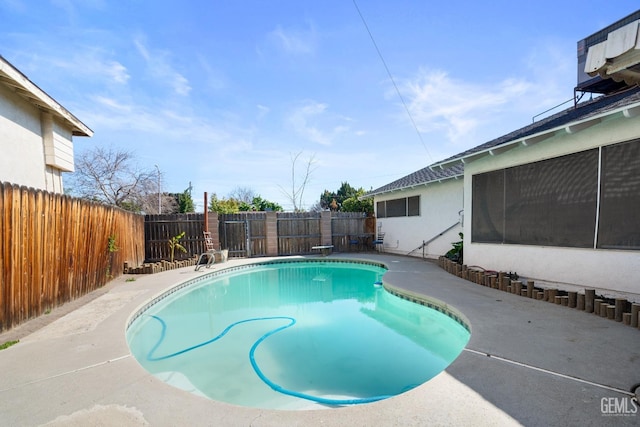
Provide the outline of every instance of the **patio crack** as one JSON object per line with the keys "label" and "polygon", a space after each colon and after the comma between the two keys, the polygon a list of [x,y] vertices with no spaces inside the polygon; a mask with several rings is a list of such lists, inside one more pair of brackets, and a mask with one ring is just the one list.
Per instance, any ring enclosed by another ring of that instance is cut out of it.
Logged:
{"label": "patio crack", "polygon": [[0,390],[0,393],[16,389],[30,385],[46,381],[52,379],[76,373],[101,366],[106,365],[110,363],[116,362],[130,357],[132,355],[129,354],[111,359],[90,365],[72,370],[60,373],[46,377],[37,379],[24,383],[6,388]]}
{"label": "patio crack", "polygon": [[531,365],[511,359],[477,350],[466,348],[463,351],[482,356],[488,357],[507,363],[544,373],[558,377],[589,385],[627,395],[627,396],[634,397],[635,393],[607,385],[597,383],[562,373]]}

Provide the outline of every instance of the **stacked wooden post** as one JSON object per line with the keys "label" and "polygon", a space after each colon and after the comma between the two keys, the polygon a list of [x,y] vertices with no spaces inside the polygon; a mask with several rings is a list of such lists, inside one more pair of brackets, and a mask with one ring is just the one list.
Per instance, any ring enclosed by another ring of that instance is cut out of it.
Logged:
{"label": "stacked wooden post", "polygon": [[564,291],[560,289],[548,288],[537,288],[533,280],[528,280],[524,283],[516,279],[512,279],[511,273],[501,272],[489,272],[475,268],[470,268],[465,265],[460,265],[444,257],[440,257],[438,261],[439,266],[448,272],[469,281],[495,289],[532,299],[542,300],[548,302],[586,312],[640,329],[640,303],[631,303],[623,298],[608,299],[597,295],[595,289],[586,289],[582,292],[576,291]]}
{"label": "stacked wooden post", "polygon": [[198,259],[197,255],[188,259],[174,261],[172,262],[164,260],[153,263],[145,263],[136,267],[129,267],[128,263],[124,263],[124,274],[153,274],[183,267],[195,266]]}

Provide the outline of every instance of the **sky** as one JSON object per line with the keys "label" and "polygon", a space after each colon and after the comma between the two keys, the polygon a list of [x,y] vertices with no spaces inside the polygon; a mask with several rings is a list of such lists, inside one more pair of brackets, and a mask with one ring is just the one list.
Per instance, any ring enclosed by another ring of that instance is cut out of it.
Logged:
{"label": "sky", "polygon": [[301,185],[308,164],[312,170],[301,201],[304,209],[316,204],[323,190],[336,191],[344,181],[356,188],[375,189],[434,163],[531,123],[534,116],[572,99],[577,77],[577,42],[638,9],[636,0],[619,0],[594,7],[590,2],[567,0],[524,2],[510,0],[441,2],[416,0],[61,0],[0,0],[0,54],[92,130],[93,137],[74,137],[75,156],[99,147],[130,151],[140,169],[161,171],[162,192],[183,192],[191,185],[197,213],[203,210],[204,192],[223,199],[240,187],[291,210],[292,184]]}

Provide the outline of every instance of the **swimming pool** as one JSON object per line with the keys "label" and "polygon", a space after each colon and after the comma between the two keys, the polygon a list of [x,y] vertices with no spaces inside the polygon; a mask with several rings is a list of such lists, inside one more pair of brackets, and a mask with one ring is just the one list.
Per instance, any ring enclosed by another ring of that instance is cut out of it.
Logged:
{"label": "swimming pool", "polygon": [[173,288],[149,302],[134,314],[127,327],[127,339],[132,353],[143,367],[157,377],[174,386],[208,398],[243,406],[278,409],[299,409],[367,403],[403,393],[427,381],[446,368],[461,352],[470,337],[468,326],[449,310],[433,309],[405,300],[386,291],[380,284],[386,268],[379,263],[336,260],[286,260],[254,264],[216,272]]}

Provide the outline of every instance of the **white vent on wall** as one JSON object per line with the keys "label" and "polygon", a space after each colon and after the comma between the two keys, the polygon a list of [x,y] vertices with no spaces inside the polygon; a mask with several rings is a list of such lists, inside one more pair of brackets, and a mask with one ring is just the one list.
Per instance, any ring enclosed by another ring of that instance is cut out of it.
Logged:
{"label": "white vent on wall", "polygon": [[624,81],[628,85],[634,85],[640,83],[640,20],[636,20],[607,34],[607,40],[589,47],[584,71],[591,77],[599,76],[602,78],[610,78],[618,82]]}

